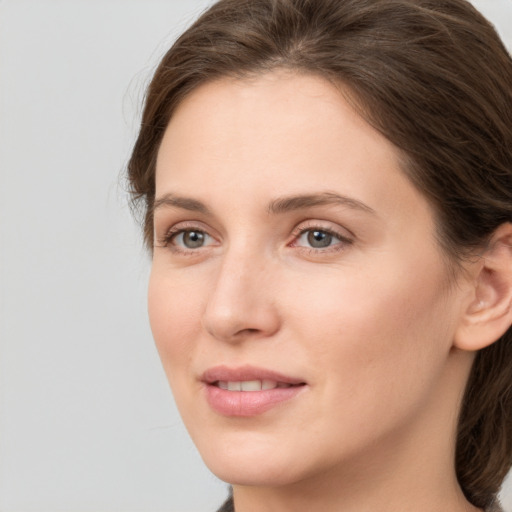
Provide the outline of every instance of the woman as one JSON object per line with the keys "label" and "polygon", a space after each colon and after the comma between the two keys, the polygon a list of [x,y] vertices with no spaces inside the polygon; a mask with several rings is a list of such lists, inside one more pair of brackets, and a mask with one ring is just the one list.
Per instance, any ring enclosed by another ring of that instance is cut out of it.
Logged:
{"label": "woman", "polygon": [[500,511],[496,496],[512,461],[512,204],[512,61],[491,25],[465,0],[220,0],[180,37],[163,59],[149,87],[139,136],[128,167],[134,199],[144,201],[144,235],[153,257],[149,291],[149,316],[156,344],[183,420],[209,469],[233,486],[233,495],[220,510],[253,511]]}

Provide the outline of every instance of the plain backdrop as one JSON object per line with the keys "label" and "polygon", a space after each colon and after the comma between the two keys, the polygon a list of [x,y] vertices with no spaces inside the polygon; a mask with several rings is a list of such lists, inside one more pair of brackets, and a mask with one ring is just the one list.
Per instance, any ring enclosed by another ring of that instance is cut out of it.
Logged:
{"label": "plain backdrop", "polygon": [[[136,133],[144,89],[154,67],[170,43],[210,2],[203,0],[0,0],[0,512],[207,512],[215,510],[226,496],[226,485],[211,475],[203,466],[179,419],[153,344],[146,315],[146,285],[150,260],[142,247],[139,230],[130,215],[122,174]],[[475,0],[475,4],[496,24],[508,46],[512,49],[512,0]],[[512,483],[506,485],[502,495],[506,508],[512,511]]]}

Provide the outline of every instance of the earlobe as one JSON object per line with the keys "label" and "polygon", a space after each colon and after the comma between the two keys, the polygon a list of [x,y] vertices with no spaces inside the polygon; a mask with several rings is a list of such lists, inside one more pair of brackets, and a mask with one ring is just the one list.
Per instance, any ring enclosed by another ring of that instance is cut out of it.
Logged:
{"label": "earlobe", "polygon": [[487,248],[476,266],[474,285],[470,302],[464,311],[454,339],[454,346],[462,350],[471,351],[476,351],[490,345],[499,339],[508,329],[512,323],[512,223],[504,223],[497,229],[491,239]]}

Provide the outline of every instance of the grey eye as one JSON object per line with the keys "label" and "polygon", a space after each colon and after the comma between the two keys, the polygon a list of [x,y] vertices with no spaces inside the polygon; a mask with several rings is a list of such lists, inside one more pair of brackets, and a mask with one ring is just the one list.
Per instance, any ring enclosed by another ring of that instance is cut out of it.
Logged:
{"label": "grey eye", "polygon": [[332,244],[333,236],[327,232],[319,230],[311,230],[307,232],[307,243],[313,248],[323,248],[328,247]]}
{"label": "grey eye", "polygon": [[206,233],[199,231],[185,231],[179,234],[176,238],[176,243],[185,247],[188,249],[194,249],[202,247],[206,244],[207,237]]}

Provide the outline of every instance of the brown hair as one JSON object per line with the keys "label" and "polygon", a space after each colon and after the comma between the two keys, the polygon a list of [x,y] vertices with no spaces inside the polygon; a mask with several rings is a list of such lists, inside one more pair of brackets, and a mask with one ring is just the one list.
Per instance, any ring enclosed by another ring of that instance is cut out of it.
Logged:
{"label": "brown hair", "polygon": [[[492,26],[466,0],[220,0],[183,34],[163,58],[148,89],[140,132],[127,169],[134,201],[143,200],[145,241],[151,249],[153,241],[152,210],[155,191],[155,162],[161,140],[175,108],[189,93],[203,83],[226,76],[241,77],[282,68],[317,74],[344,86],[361,115],[400,149],[404,157],[404,172],[430,201],[436,211],[439,240],[452,262],[459,262],[469,251],[482,247],[500,224],[512,220],[512,60]],[[468,383],[459,421],[456,456],[456,470],[460,484],[469,501],[481,508],[491,503],[512,463],[512,334],[510,329],[500,340],[478,353]]]}

